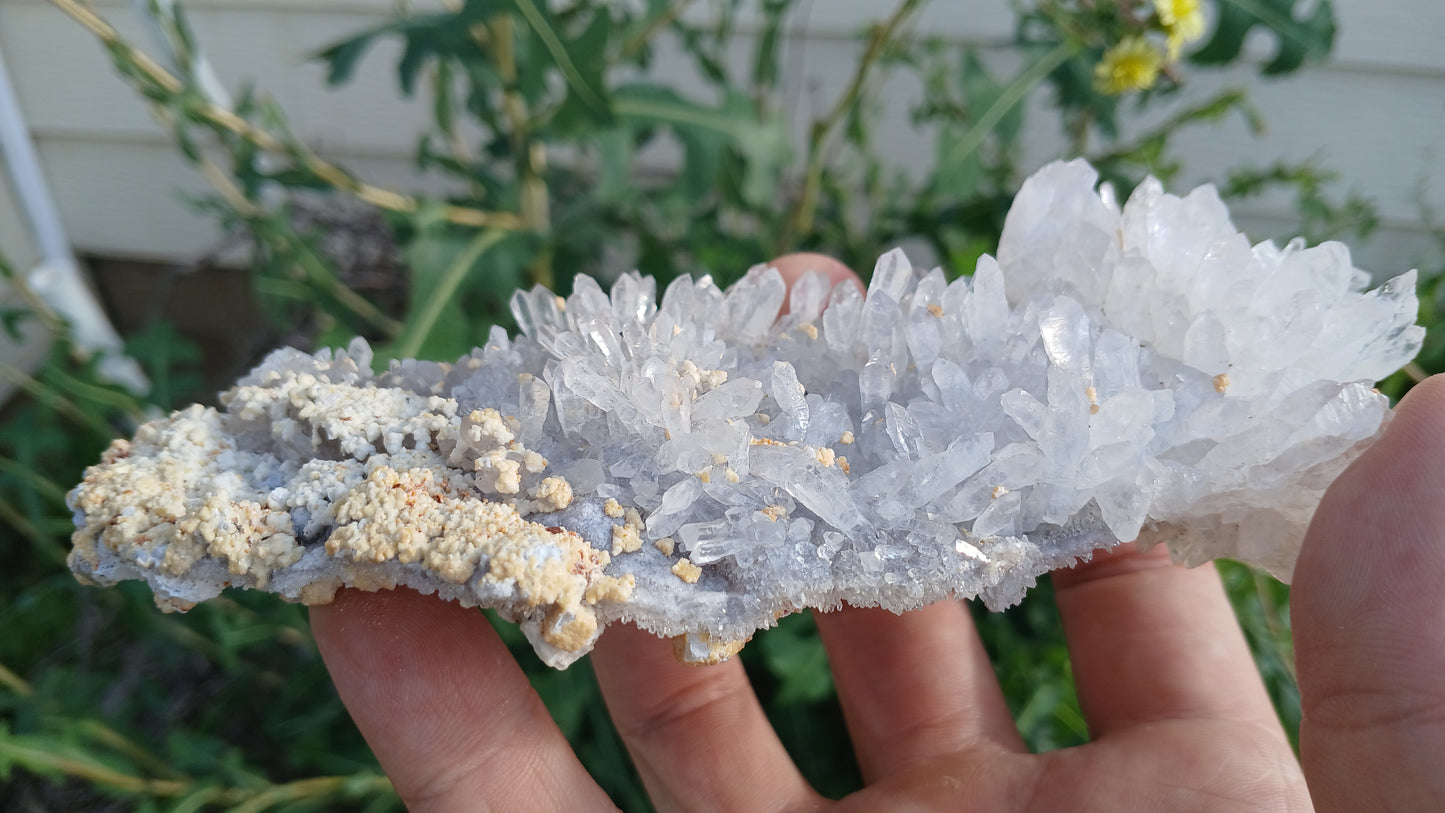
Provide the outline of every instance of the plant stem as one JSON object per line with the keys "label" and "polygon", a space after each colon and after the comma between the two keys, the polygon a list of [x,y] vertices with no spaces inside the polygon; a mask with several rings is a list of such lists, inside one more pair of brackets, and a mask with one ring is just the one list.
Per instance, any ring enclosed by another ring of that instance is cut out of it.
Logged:
{"label": "plant stem", "polygon": [[784,227],[777,247],[780,252],[790,250],[797,237],[811,229],[821,185],[825,150],[827,139],[842,120],[859,102],[865,81],[886,45],[906,19],[917,10],[922,0],[903,0],[885,21],[873,26],[867,46],[845,91],[839,96],[831,110],[823,117],[813,122],[809,132],[808,157],[803,186],[798,203]]}
{"label": "plant stem", "polygon": [[46,497],[63,504],[66,498],[66,491],[53,481],[40,474],[31,467],[20,462],[6,457],[0,457],[0,472],[11,473],[36,492],[41,492]]}
{"label": "plant stem", "polygon": [[619,50],[619,60],[626,61],[634,58],[660,30],[675,21],[692,1],[690,0],[681,0],[672,4],[662,12],[651,19],[645,26],[626,41]]}
{"label": "plant stem", "polygon": [[29,769],[38,773],[60,773],[81,779],[94,784],[129,793],[142,793],[161,796],[177,796],[186,792],[190,787],[187,783],[176,780],[151,780],[117,771],[105,766],[65,757],[43,750],[0,739],[0,753]]}
{"label": "plant stem", "polygon": [[1251,566],[1249,569],[1253,584],[1256,599],[1259,603],[1260,611],[1270,635],[1269,645],[1288,675],[1290,680],[1297,688],[1298,680],[1293,653],[1291,632],[1279,622],[1274,603],[1270,599],[1269,590],[1272,577],[1268,576]]}
{"label": "plant stem", "polygon": [[401,358],[415,357],[433,329],[445,305],[450,302],[456,290],[480,257],[490,248],[506,236],[506,232],[499,229],[490,229],[479,233],[458,255],[442,275],[414,319],[406,326],[406,330],[397,343],[395,355]]}
{"label": "plant stem", "polygon": [[259,211],[247,218],[256,232],[276,251],[289,254],[305,280],[323,292],[335,298],[337,302],[357,316],[379,329],[388,337],[399,335],[405,327],[401,322],[391,317],[343,283],[288,224]]}
{"label": "plant stem", "polygon": [[1161,124],[1135,138],[1133,143],[1102,154],[1090,156],[1090,162],[1097,166],[1125,158],[1137,152],[1145,145],[1152,141],[1164,138],[1178,129],[1193,122],[1214,117],[1217,111],[1239,110],[1254,129],[1253,122],[1259,115],[1249,102],[1246,92],[1237,88],[1223,91],[1199,104],[1192,106],[1172,115]]}
{"label": "plant stem", "polygon": [[77,728],[88,737],[128,757],[149,771],[167,779],[181,780],[187,777],[140,745],[98,720],[90,719],[77,720]]}
{"label": "plant stem", "polygon": [[[130,794],[169,797],[179,797],[201,789],[195,779],[149,779],[122,772],[103,765],[63,756],[47,750],[0,737],[0,754],[36,773],[58,773],[77,778],[95,785]],[[349,788],[372,794],[394,791],[391,783],[384,777],[325,776],[308,778],[260,788],[216,788],[207,794],[207,801],[229,807],[237,811],[259,811],[281,803],[323,798]]]}
{"label": "plant stem", "polygon": [[55,335],[63,334],[66,329],[65,321],[40,297],[36,294],[25,277],[14,272],[4,257],[0,255],[0,276],[8,281],[11,290],[15,292],[45,328]]}
{"label": "plant stem", "polygon": [[60,414],[90,429],[103,438],[110,439],[114,434],[111,428],[103,421],[85,412],[55,390],[11,364],[0,361],[0,378],[5,378]]}
{"label": "plant stem", "polygon": [[0,664],[0,685],[3,685],[15,694],[24,697],[30,697],[33,693],[33,689],[25,680],[2,664]]}
{"label": "plant stem", "polygon": [[54,379],[57,386],[84,401],[109,407],[139,423],[144,415],[144,404],[126,392],[88,383],[65,372],[58,366],[49,366],[46,371],[47,376]]}
{"label": "plant stem", "polygon": [[63,566],[66,560],[66,551],[63,545],[57,542],[54,536],[43,531],[29,518],[5,501],[0,500],[0,521],[14,529],[19,535],[27,538],[38,552],[58,566]]}
{"label": "plant stem", "polygon": [[1075,53],[1076,46],[1067,42],[1061,42],[1016,77],[999,95],[958,142],[951,146],[946,156],[940,161],[940,165],[955,166],[976,151],[1001,120],[1018,104],[1044,79]]}
{"label": "plant stem", "polygon": [[[393,337],[401,332],[402,324],[343,283],[291,227],[252,202],[222,169],[211,160],[203,157],[198,163],[199,169],[230,207],[244,220],[250,223],[254,233],[269,236],[273,250],[287,252],[296,258],[296,265],[310,283],[332,297],[354,315],[381,331],[386,336]],[[168,111],[158,107],[157,115],[166,119],[169,115]]]}
{"label": "plant stem", "polygon": [[[518,72],[515,59],[513,21],[511,15],[499,15],[492,25],[491,38],[498,69],[503,85],[503,109],[510,127],[510,138],[520,183],[520,203],[522,223],[529,230],[543,235],[550,231],[549,189],[543,176],[546,166],[546,146],[533,138],[530,115],[525,100],[517,89]],[[529,277],[533,283],[553,288],[553,278],[550,248],[543,248],[529,265]]]}
{"label": "plant stem", "polygon": [[[418,212],[419,204],[415,198],[365,183],[339,167],[322,159],[303,144],[289,143],[254,125],[232,111],[196,97],[183,99],[180,105],[182,111],[230,133],[265,151],[287,156],[298,162],[303,169],[337,190],[350,194],[362,201],[386,210],[408,214]],[[171,97],[179,97],[185,90],[184,83],[145,54],[123,40],[109,23],[76,0],[49,0],[97,37],[112,53],[123,75],[132,77],[132,84],[145,95],[152,95],[126,68],[137,71],[159,91]],[[510,212],[493,212],[449,205],[442,210],[446,219],[455,224],[483,228],[523,229],[520,218]]]}
{"label": "plant stem", "polygon": [[[354,777],[339,776],[309,778],[271,787],[254,795],[232,809],[232,813],[254,813],[284,803],[326,797],[358,782]],[[392,791],[391,783],[383,777],[369,777],[364,787],[358,788],[372,793]]]}

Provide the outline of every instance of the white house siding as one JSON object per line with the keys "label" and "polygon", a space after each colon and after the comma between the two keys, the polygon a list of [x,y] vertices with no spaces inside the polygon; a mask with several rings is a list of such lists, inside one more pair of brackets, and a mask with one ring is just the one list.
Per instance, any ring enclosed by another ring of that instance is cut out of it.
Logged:
{"label": "white house siding", "polygon": [[[1333,64],[1292,78],[1261,81],[1248,66],[1224,72],[1191,69],[1184,104],[1225,86],[1248,84],[1270,127],[1258,140],[1238,121],[1191,131],[1177,140],[1190,183],[1221,179],[1229,167],[1317,157],[1379,206],[1385,227],[1356,253],[1359,264],[1392,273],[1422,261],[1430,244],[1420,212],[1419,196],[1445,213],[1445,156],[1438,145],[1445,130],[1445,4],[1435,0],[1335,0],[1341,31]],[[214,227],[183,204],[182,196],[206,192],[206,183],[179,158],[143,104],[111,71],[106,57],[91,36],[42,0],[0,0],[0,52],[10,69],[67,228],[80,251],[161,259],[193,256],[216,242]],[[235,89],[250,81],[275,97],[288,112],[296,130],[328,156],[374,182],[405,190],[419,187],[410,165],[416,134],[428,115],[423,105],[398,98],[388,51],[370,55],[351,85],[335,92],[324,88],[321,69],[307,55],[342,36],[385,18],[389,4],[383,1],[199,0],[186,4],[199,39],[221,76]],[[860,0],[814,0],[794,27],[788,59],[796,131],[829,103],[845,83],[860,49],[855,33],[892,4]],[[920,32],[1001,47],[1011,35],[1012,11],[1004,0],[933,0],[920,22]],[[888,86],[897,96],[892,123],[880,131],[880,141],[904,168],[921,169],[933,151],[931,136],[911,129],[904,111],[913,89],[900,80]],[[1291,226],[1290,201],[1268,197],[1239,206],[1241,223],[1259,235],[1280,235]],[[1024,149],[1030,166],[1055,158],[1061,147],[1050,125],[1032,128]],[[128,2],[106,0],[94,4],[132,40],[149,45]],[[0,193],[0,247],[22,254],[27,250],[13,222],[13,205]],[[1017,63],[1017,56],[1002,47],[992,53],[1001,70]],[[1269,42],[1251,40],[1251,54],[1267,58]],[[667,75],[686,73],[664,58]]]}

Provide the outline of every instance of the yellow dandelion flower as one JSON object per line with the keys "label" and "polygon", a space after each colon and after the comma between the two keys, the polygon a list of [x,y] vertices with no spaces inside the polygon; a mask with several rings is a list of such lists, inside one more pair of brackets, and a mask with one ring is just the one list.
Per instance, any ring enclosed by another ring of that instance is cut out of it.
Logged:
{"label": "yellow dandelion flower", "polygon": [[1184,45],[1199,39],[1205,34],[1205,22],[1201,0],[1154,0],[1155,11],[1168,39],[1168,58],[1171,62],[1177,60]]}
{"label": "yellow dandelion flower", "polygon": [[1163,64],[1163,56],[1155,46],[1142,37],[1129,37],[1109,49],[1095,69],[1095,82],[1100,91],[1112,95],[1119,95],[1130,91],[1147,89],[1154,84]]}

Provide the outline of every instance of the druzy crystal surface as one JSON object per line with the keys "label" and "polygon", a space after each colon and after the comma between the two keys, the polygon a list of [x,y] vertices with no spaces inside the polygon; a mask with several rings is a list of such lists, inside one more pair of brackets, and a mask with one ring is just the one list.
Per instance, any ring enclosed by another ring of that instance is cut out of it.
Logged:
{"label": "druzy crystal surface", "polygon": [[983,256],[970,278],[913,268],[898,250],[879,258],[868,292],[807,275],[788,292],[777,271],[759,266],[726,291],[706,279],[677,279],[659,296],[651,278],[625,274],[608,292],[581,276],[566,301],[540,288],[513,297],[519,337],[495,330],[486,345],[453,364],[401,360],[374,376],[370,349],[359,340],[344,352],[279,350],[223,396],[220,410],[194,407],[143,427],[132,441],[117,441],[70,497],[78,519],[70,565],[87,582],[146,579],[163,607],[183,609],[230,586],[267,590],[304,603],[327,602],[343,584],[372,590],[404,585],[516,618],[546,661],[562,667],[584,654],[607,624],[622,619],[671,637],[688,660],[716,660],[785,613],[844,602],[905,611],[946,596],[980,597],[993,608],[1017,601],[1040,574],[1126,540],[1165,544],[1184,563],[1234,556],[1288,579],[1305,528],[1326,486],[1378,431],[1389,405],[1371,386],[1419,350],[1413,271],[1372,290],[1341,244],[1249,245],[1210,186],[1175,198],[1151,178],[1121,208],[1085,162],[1050,164],[1024,184],[1007,219],[997,258]]}

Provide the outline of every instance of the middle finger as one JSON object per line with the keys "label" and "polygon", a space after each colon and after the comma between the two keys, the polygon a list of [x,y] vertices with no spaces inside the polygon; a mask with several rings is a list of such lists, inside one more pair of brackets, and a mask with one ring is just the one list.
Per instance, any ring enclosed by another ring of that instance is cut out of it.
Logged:
{"label": "middle finger", "polygon": [[985,744],[1020,753],[1025,750],[988,658],[966,609],[959,601],[946,600],[900,616],[882,609],[849,608],[816,616],[859,763],[866,780],[872,784],[923,760],[957,753],[970,746]]}
{"label": "middle finger", "polygon": [[1286,739],[1214,567],[1209,565],[1188,569],[1172,564],[1162,545],[1146,553],[1136,552],[1131,544],[1109,552],[1096,553],[1092,562],[1054,573],[1053,579],[1082,709],[1095,738],[1126,728],[1169,720],[1210,718],[1259,723],[1285,743]]}
{"label": "middle finger", "polygon": [[659,809],[776,810],[799,807],[818,799],[792,762],[767,719],[737,658],[713,666],[694,666],[677,663],[670,643],[629,625],[618,625],[608,630],[590,656],[611,715],[636,764],[653,801]]}

